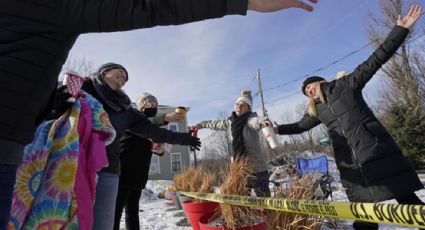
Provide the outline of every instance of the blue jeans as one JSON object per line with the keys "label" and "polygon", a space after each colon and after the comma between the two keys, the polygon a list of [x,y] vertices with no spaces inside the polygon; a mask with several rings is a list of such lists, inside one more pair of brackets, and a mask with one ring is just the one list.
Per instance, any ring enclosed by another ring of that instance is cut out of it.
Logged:
{"label": "blue jeans", "polygon": [[112,230],[114,226],[115,208],[117,194],[119,181],[119,175],[111,173],[103,172],[98,172],[98,179],[96,187],[96,191],[94,209],[94,221],[92,229],[95,230]]}
{"label": "blue jeans", "polygon": [[11,204],[13,195],[13,191],[16,175],[17,165],[0,164],[0,230],[4,230],[7,228],[8,220],[9,222],[10,208]]}

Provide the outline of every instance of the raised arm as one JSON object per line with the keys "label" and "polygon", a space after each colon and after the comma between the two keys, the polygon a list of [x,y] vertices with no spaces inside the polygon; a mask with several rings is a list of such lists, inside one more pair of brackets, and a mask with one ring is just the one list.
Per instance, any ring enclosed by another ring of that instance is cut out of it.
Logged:
{"label": "raised arm", "polygon": [[[251,10],[259,12],[272,12],[279,11],[284,9],[293,8],[298,8],[309,11],[313,11],[313,7],[299,0],[249,0],[248,3],[248,9]],[[317,3],[317,0],[308,0],[313,3]]]}
{"label": "raised arm", "polygon": [[[273,12],[290,8],[298,8],[310,11],[314,10],[311,6],[298,0],[105,0],[101,1],[97,0],[68,0],[68,4],[63,4],[63,17],[66,18],[68,29],[77,33],[102,32],[124,31],[142,28],[147,28],[162,25],[175,25],[198,21],[206,19],[217,18],[227,15],[246,15],[247,10],[262,12]],[[316,4],[317,0],[308,0]]]}
{"label": "raised arm", "polygon": [[158,143],[165,143],[185,145],[189,145],[199,149],[200,145],[199,138],[193,136],[189,133],[179,133],[168,130],[151,123],[148,119],[140,119],[130,127],[129,131],[140,137],[149,138]]}
{"label": "raised arm", "polygon": [[317,118],[312,117],[307,114],[305,114],[303,118],[299,121],[295,123],[279,125],[277,128],[277,133],[281,135],[294,134],[299,134],[309,130],[315,127],[321,123]]}
{"label": "raised arm", "polygon": [[263,124],[267,119],[268,121],[267,117],[266,117],[253,116],[248,119],[248,125],[253,129],[258,131],[262,128]]}
{"label": "raised arm", "polygon": [[408,35],[409,29],[418,19],[421,14],[422,7],[418,5],[413,5],[410,9],[407,15],[404,17],[399,16],[399,19],[397,20],[397,24],[389,34],[385,40],[374,52],[368,59],[357,67],[351,74],[341,80],[348,81],[350,85],[354,88],[362,89],[365,85],[374,75],[394,54],[402,44]]}
{"label": "raised arm", "polygon": [[71,30],[82,33],[86,32],[104,32],[123,31],[141,28],[147,28],[159,25],[175,25],[207,19],[223,17],[225,15],[240,14],[245,16],[248,4],[247,0],[105,0],[101,1],[97,0],[67,0],[70,2],[65,10],[67,19]]}
{"label": "raised arm", "polygon": [[171,113],[159,113],[155,116],[149,119],[152,123],[160,126],[168,124],[169,122],[173,122],[178,123],[182,122],[185,120],[185,116],[180,113],[173,112]]}
{"label": "raised arm", "polygon": [[167,114],[165,113],[159,113],[153,117],[149,118],[150,122],[156,125],[161,126],[168,124],[168,122],[165,118]]}
{"label": "raised arm", "polygon": [[227,131],[230,127],[231,123],[229,119],[224,119],[226,120],[214,120],[202,121],[196,125],[196,128],[199,129],[206,128],[214,130],[223,131]]}

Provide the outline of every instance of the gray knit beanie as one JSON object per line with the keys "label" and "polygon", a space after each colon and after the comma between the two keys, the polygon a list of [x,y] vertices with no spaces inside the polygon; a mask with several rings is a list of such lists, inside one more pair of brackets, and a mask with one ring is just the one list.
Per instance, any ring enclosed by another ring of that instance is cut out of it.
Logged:
{"label": "gray knit beanie", "polygon": [[156,97],[146,92],[144,92],[137,98],[136,105],[138,110],[142,110],[146,105],[146,104],[150,102],[154,102],[154,103],[158,104]]}
{"label": "gray knit beanie", "polygon": [[249,106],[252,111],[252,100],[251,91],[248,89],[246,89],[241,91],[240,97],[237,98],[235,102],[235,103],[239,101],[242,101],[249,105]]}
{"label": "gray knit beanie", "polygon": [[113,69],[119,69],[123,70],[126,74],[126,83],[128,80],[129,76],[127,71],[125,67],[119,64],[115,63],[105,63],[99,67],[97,72],[102,75],[107,72]]}

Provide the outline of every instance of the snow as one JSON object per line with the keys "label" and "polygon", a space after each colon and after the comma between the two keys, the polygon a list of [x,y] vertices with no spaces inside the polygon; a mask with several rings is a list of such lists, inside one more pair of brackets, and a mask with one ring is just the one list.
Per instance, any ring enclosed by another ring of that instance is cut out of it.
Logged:
{"label": "snow", "polygon": [[[158,194],[162,191],[164,191],[164,188],[155,183],[149,180],[146,186],[146,189],[143,190],[139,205],[140,206],[139,210],[144,210],[139,212],[140,226],[141,229],[159,230],[191,230],[191,227],[184,227],[178,226],[175,224],[185,218],[182,210],[177,210],[174,205],[172,205],[170,200],[162,199],[158,198]],[[123,216],[120,225],[120,229],[126,229],[124,220],[125,216],[125,212],[123,212]],[[163,184],[171,185],[171,181],[158,181]]]}
{"label": "snow", "polygon": [[[139,212],[140,222],[140,229],[161,230],[188,230],[193,229],[189,226],[177,226],[177,223],[184,221],[187,224],[182,210],[179,210],[172,205],[170,200],[158,198],[158,194],[164,190],[164,188],[157,184],[149,180],[145,190],[143,190],[139,205],[141,212]],[[332,192],[333,200],[338,201],[348,201],[345,193],[339,182],[332,185],[337,191]],[[411,228],[393,225],[389,225],[379,224],[379,230],[392,230],[396,229],[405,230],[412,230],[417,228]],[[351,225],[353,221],[351,220],[338,220],[338,229],[342,229],[349,230],[353,229]],[[329,162],[329,173],[337,180],[339,180],[339,175],[334,162],[331,158]],[[425,201],[425,190],[421,190],[416,192],[420,199]],[[125,215],[124,211],[120,225],[120,229],[126,229],[124,221]],[[160,181],[161,184],[171,185],[171,181]],[[418,175],[425,184],[425,174]],[[384,203],[396,203],[395,199]],[[331,229],[325,226],[320,229],[325,230]]]}

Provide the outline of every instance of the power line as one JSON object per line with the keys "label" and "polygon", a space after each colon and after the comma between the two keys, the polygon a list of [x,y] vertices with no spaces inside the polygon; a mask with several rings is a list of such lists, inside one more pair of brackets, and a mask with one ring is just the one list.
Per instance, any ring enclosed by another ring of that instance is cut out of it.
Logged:
{"label": "power line", "polygon": [[[283,83],[276,86],[265,89],[262,91],[268,91],[279,88],[304,79],[309,76],[310,76],[327,68],[338,63],[347,58],[359,52],[363,49],[369,46],[375,42],[379,41],[379,39],[376,39],[358,49],[353,51],[334,61],[324,66],[317,69],[311,73],[310,74],[306,74],[302,77],[286,82]],[[269,104],[272,104],[277,101],[284,99],[293,95],[298,92],[300,91],[298,90],[296,91],[295,91],[271,100]],[[425,36],[425,34],[422,34],[410,39],[409,40],[406,44],[410,44],[416,40],[420,38]],[[256,96],[258,95],[258,91],[255,95]]]}
{"label": "power line", "polygon": [[[319,68],[308,74],[303,75],[303,76],[290,81],[285,82],[275,86],[269,88],[263,89],[263,92],[269,91],[297,82],[306,78],[307,77],[324,70],[344,60],[366,48],[372,44],[380,40],[381,39],[376,39],[372,41],[353,51],[352,51],[338,59],[326,65]],[[407,43],[408,45],[421,37],[425,36],[425,34],[422,34],[410,39]],[[255,96],[259,95],[256,91]]]}
{"label": "power line", "polygon": [[[302,89],[298,89],[290,93],[286,94],[283,96],[278,97],[273,99],[268,103],[271,104],[272,104],[276,102],[277,101],[287,98],[296,94],[300,92],[301,90]],[[349,73],[353,71],[353,69],[350,70],[349,69],[347,73]],[[329,77],[326,79],[327,81],[331,79],[329,78],[333,78],[333,77]]]}
{"label": "power line", "polygon": [[313,75],[318,72],[322,71],[338,63],[359,52],[372,44],[377,41],[379,40],[377,39],[376,39],[372,41],[365,45],[364,45],[358,49],[355,50],[328,64],[319,68],[308,74],[303,75],[303,76],[290,81],[285,82],[281,84],[263,90],[263,92],[273,90],[293,83],[304,79],[309,76]]}

